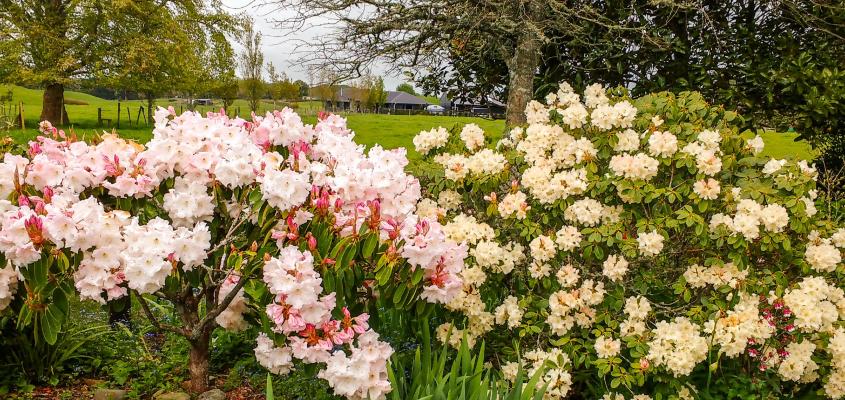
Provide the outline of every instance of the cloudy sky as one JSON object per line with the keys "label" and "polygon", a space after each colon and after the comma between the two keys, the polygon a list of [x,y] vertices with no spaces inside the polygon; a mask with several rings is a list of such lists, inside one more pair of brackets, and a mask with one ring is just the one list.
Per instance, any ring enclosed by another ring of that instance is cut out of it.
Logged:
{"label": "cloudy sky", "polygon": [[[292,32],[278,28],[272,21],[292,16],[293,12],[286,12],[272,9],[268,7],[256,7],[260,0],[222,0],[223,5],[232,13],[244,13],[254,18],[256,30],[261,32],[265,63],[272,61],[278,70],[284,71],[292,79],[301,79],[310,83],[307,70],[296,63],[297,56],[296,52],[305,50],[301,45],[322,33],[326,33],[331,27],[323,26],[315,27],[304,31]],[[394,75],[385,75],[385,67],[376,65],[372,67],[374,73],[383,76],[386,88],[391,90],[404,81],[403,77]],[[237,53],[241,48],[237,43],[232,43]]]}

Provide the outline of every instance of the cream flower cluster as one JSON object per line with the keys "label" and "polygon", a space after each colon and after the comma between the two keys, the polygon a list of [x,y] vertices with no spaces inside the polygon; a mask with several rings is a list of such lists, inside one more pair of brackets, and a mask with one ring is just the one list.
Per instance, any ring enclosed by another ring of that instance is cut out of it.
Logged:
{"label": "cream flower cluster", "polygon": [[649,343],[649,351],[647,358],[657,366],[664,366],[676,377],[689,375],[695,366],[706,359],[708,348],[707,339],[700,334],[699,327],[685,317],[676,317],[672,322],[662,321],[657,322],[653,331],[653,338]]}
{"label": "cream flower cluster", "polygon": [[783,296],[784,303],[795,314],[795,326],[802,331],[810,333],[820,331],[826,331],[832,329],[834,323],[845,317],[845,293],[842,289],[830,284],[822,277],[804,277],[795,288],[788,289]]}
{"label": "cream flower cluster", "polygon": [[483,129],[476,124],[471,123],[464,126],[460,134],[461,139],[469,150],[474,152],[483,146],[485,138]]}
{"label": "cream flower cluster", "polygon": [[650,232],[642,233],[637,237],[638,248],[641,254],[648,256],[656,256],[663,250],[664,244],[664,236],[655,230]]}
{"label": "cream flower cluster", "polygon": [[599,358],[607,358],[614,357],[620,353],[621,347],[621,341],[618,339],[614,339],[611,337],[601,336],[596,339],[594,344],[594,348]]}
{"label": "cream flower cluster", "polygon": [[484,240],[477,243],[470,251],[476,265],[486,270],[497,273],[508,274],[514,269],[516,265],[522,262],[525,258],[524,248],[519,243],[511,242],[504,246],[500,245],[498,242],[488,241]]}
{"label": "cream flower cluster", "polygon": [[558,230],[555,237],[555,242],[561,251],[572,251],[580,247],[582,240],[582,235],[576,226],[565,226]]}
{"label": "cream flower cluster", "polygon": [[576,195],[582,194],[587,188],[587,175],[585,169],[575,169],[567,170],[553,174],[551,169],[547,167],[537,166],[533,166],[524,171],[522,178],[522,183],[536,199],[542,203],[547,204]]}
{"label": "cream flower cluster", "polygon": [[739,270],[734,263],[718,263],[707,267],[696,264],[691,265],[684,273],[683,276],[687,284],[693,288],[703,288],[709,285],[718,288],[724,285],[730,286],[732,288],[736,289],[740,282],[746,279],[749,273],[749,269]]}
{"label": "cream flower cluster", "polygon": [[622,255],[610,255],[603,264],[602,274],[612,281],[617,282],[623,279],[628,270],[629,264],[627,260]]}
{"label": "cream flower cluster", "polygon": [[585,279],[579,288],[571,290],[562,290],[552,293],[549,299],[549,307],[550,311],[546,321],[554,335],[565,336],[573,326],[588,327],[593,323],[596,314],[594,307],[603,301],[606,293],[603,282],[597,283],[590,279]]}
{"label": "cream flower cluster", "polygon": [[833,371],[829,374],[828,379],[824,386],[825,395],[833,399],[840,399],[845,397],[845,329],[839,327],[830,339],[828,344],[827,349],[831,356],[831,364]]}
{"label": "cream flower cluster", "polygon": [[710,226],[711,231],[715,231],[719,226],[725,226],[732,235],[741,235],[748,240],[756,240],[760,235],[761,225],[766,230],[773,233],[778,233],[783,231],[787,226],[789,222],[789,215],[787,209],[778,204],[769,204],[765,206],[750,199],[741,199],[737,205],[737,212],[733,218],[724,214],[720,213],[715,214],[711,217]]}
{"label": "cream flower cluster", "polygon": [[703,179],[695,182],[693,186],[693,191],[701,198],[707,200],[716,200],[721,191],[721,187],[720,182],[712,178],[707,179]]}
{"label": "cream flower cluster", "polygon": [[523,219],[527,216],[527,212],[530,208],[527,202],[527,196],[522,191],[515,191],[517,192],[509,193],[504,196],[497,206],[501,216],[507,218],[513,216],[518,219]]}
{"label": "cream flower cluster", "polygon": [[648,150],[651,155],[657,157],[672,157],[678,150],[678,141],[676,136],[669,132],[654,131],[648,138]]}
{"label": "cream flower cluster", "polygon": [[833,272],[842,260],[842,255],[841,251],[838,247],[843,248],[843,246],[836,246],[832,240],[828,239],[826,240],[817,240],[816,243],[811,242],[807,246],[805,252],[805,259],[810,266],[815,270],[821,272]]}
{"label": "cream flower cluster", "polygon": [[448,239],[457,243],[465,242],[469,244],[473,244],[483,240],[491,240],[495,237],[495,233],[492,227],[485,223],[479,223],[474,216],[463,214],[459,214],[453,218],[450,222],[443,226],[442,229]]}
{"label": "cream flower cluster", "polygon": [[819,377],[816,372],[818,368],[818,364],[811,358],[817,346],[811,340],[804,340],[799,342],[793,342],[787,345],[785,349],[787,355],[781,361],[778,367],[777,372],[783,379],[791,381],[813,382]]}
{"label": "cream flower cluster", "polygon": [[620,332],[623,337],[628,336],[641,335],[646,332],[647,328],[645,322],[652,309],[651,305],[648,299],[643,296],[633,296],[627,298],[624,307],[624,311],[627,316],[625,320],[620,323]]}
{"label": "cream flower cluster", "polygon": [[759,341],[764,341],[773,335],[774,331],[773,327],[761,317],[759,309],[759,297],[751,294],[742,293],[739,301],[732,310],[728,311],[724,317],[707,321],[703,327],[705,332],[712,333],[713,343],[720,345],[720,351],[728,357],[735,357],[743,353],[750,340]]}
{"label": "cream flower cluster", "polygon": [[437,128],[427,131],[423,131],[414,137],[413,142],[416,151],[422,154],[426,154],[435,149],[442,147],[447,143],[449,136],[449,131],[442,127]]}
{"label": "cream flower cluster", "polygon": [[659,162],[655,159],[643,153],[639,153],[634,155],[625,154],[613,156],[610,161],[609,166],[615,175],[628,179],[635,179],[649,181],[657,175],[658,171]]}
{"label": "cream flower cluster", "polygon": [[496,308],[495,313],[494,313],[497,324],[505,324],[510,328],[515,328],[519,326],[524,312],[518,304],[518,299],[513,296],[508,296],[502,304]]}

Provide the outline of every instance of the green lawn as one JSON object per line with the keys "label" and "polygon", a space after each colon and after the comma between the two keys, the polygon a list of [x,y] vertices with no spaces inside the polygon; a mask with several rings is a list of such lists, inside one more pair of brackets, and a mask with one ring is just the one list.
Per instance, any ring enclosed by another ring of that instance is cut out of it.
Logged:
{"label": "green lawn", "polygon": [[[386,148],[405,147],[411,149],[408,154],[411,159],[419,158],[413,150],[412,139],[419,131],[441,126],[448,128],[468,123],[475,123],[482,127],[487,133],[499,137],[504,129],[504,121],[479,118],[421,115],[406,116],[400,115],[349,114],[348,119],[349,127],[356,132],[357,141],[368,146],[379,144]],[[97,109],[101,107],[104,118],[111,118],[114,125],[117,120],[117,101],[105,100],[83,93],[68,91],[65,95],[66,99],[84,102],[88,105],[66,105],[73,132],[82,137],[87,137],[105,129],[97,127]],[[25,143],[37,135],[36,129],[42,101],[41,91],[12,86],[14,103],[23,102],[26,119],[27,130],[14,130],[2,134],[10,136],[18,143]],[[766,142],[764,155],[781,158],[813,159],[813,151],[805,142],[795,142],[796,133],[779,133],[768,131],[761,134]],[[146,106],[146,101],[121,101],[121,126],[118,132],[121,136],[144,142],[151,137],[151,128],[143,122],[135,124],[139,107]],[[320,107],[320,102],[302,102],[294,104],[306,123],[316,123],[316,112]],[[242,117],[247,117],[247,103],[243,100],[237,100],[229,111],[234,112],[240,109]],[[170,102],[166,99],[159,99],[155,105],[172,105],[178,110],[187,108],[185,103]],[[260,105],[261,112],[273,109],[273,102],[265,101]],[[220,104],[213,106],[199,106],[198,111],[219,110]],[[127,106],[131,112],[132,120],[131,124],[127,123],[126,110]],[[0,95],[5,94],[10,87],[0,85]],[[280,108],[285,104],[279,101],[275,108]]]}

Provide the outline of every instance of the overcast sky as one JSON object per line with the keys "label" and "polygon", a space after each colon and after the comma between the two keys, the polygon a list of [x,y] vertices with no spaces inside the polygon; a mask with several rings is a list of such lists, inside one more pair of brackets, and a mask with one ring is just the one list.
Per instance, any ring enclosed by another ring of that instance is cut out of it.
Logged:
{"label": "overcast sky", "polygon": [[[256,30],[262,32],[262,43],[265,63],[272,61],[278,70],[284,71],[292,80],[300,79],[310,83],[306,69],[296,63],[295,47],[303,41],[308,41],[320,34],[330,30],[330,27],[312,28],[303,32],[289,32],[279,29],[272,23],[272,19],[281,19],[287,15],[269,9],[255,6],[260,1],[252,0],[222,0],[223,5],[232,13],[245,13],[253,17]],[[373,66],[373,73],[384,77],[386,89],[394,90],[397,85],[405,81],[404,77],[385,75],[383,66]],[[233,41],[232,45],[237,53],[241,50],[241,46]]]}

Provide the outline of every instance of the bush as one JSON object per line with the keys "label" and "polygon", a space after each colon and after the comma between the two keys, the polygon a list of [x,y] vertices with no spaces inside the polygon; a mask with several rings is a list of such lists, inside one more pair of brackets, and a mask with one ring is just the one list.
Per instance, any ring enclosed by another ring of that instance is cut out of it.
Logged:
{"label": "bush", "polygon": [[[131,290],[155,331],[185,339],[169,359],[187,367],[194,393],[207,389],[214,332],[219,326],[232,331],[250,330],[257,342],[253,352],[258,362],[275,374],[284,375],[296,368],[325,380],[336,394],[352,398],[381,397],[390,390],[386,363],[394,350],[368,326],[369,315],[391,310],[430,315],[436,304],[448,301],[461,290],[457,274],[462,268],[466,248],[445,239],[438,223],[418,218],[413,212],[420,195],[419,181],[403,172],[407,162],[404,151],[374,147],[368,152],[354,142],[343,118],[322,114],[316,126],[306,125],[290,108],[255,117],[251,122],[215,114],[156,110],[153,139],[144,146],[107,134],[90,143],[79,142],[44,121],[39,127],[43,134],[31,143],[25,156],[6,154],[0,165],[0,310],[13,319],[17,331],[31,330],[35,345],[57,343],[68,315],[68,299],[76,297],[101,303],[123,298]],[[155,368],[135,362],[158,363],[145,348],[136,357],[114,365],[108,372],[121,384],[131,381],[141,395],[159,382],[179,379],[181,371],[170,365]]]}
{"label": "bush", "polygon": [[506,378],[521,366],[555,355],[561,362],[546,372],[547,398],[562,398],[572,393],[584,398],[699,398],[798,397],[818,391],[834,399],[845,395],[845,300],[841,251],[845,244],[845,230],[816,214],[816,169],[807,163],[758,158],[764,144],[759,137],[747,141],[740,136],[741,115],[707,104],[698,93],[658,93],[631,100],[624,88],[607,91],[597,84],[586,88],[583,99],[564,83],[545,103],[532,102],[526,110],[529,126],[514,129],[493,148],[479,127],[467,124],[459,133],[438,129],[421,133],[413,140],[417,150],[442,168],[421,180],[429,198],[418,205],[420,215],[441,219],[448,238],[470,245],[462,295],[447,304],[447,321],[438,328],[438,338],[457,347],[465,334],[473,344],[483,338]]}

